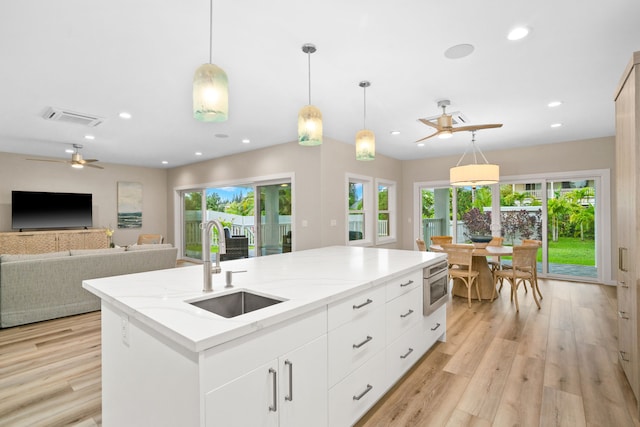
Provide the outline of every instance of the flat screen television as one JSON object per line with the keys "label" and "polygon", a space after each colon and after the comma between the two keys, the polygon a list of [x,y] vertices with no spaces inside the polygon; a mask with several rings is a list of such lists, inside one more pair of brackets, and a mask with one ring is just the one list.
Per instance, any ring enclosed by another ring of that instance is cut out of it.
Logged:
{"label": "flat screen television", "polygon": [[75,228],[87,228],[92,227],[92,194],[77,193],[40,192],[26,191],[12,191],[12,229],[52,229]]}

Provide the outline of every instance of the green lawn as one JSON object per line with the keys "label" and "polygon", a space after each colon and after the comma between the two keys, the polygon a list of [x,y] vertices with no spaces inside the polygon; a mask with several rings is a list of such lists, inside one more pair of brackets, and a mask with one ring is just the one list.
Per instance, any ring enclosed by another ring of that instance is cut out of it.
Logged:
{"label": "green lawn", "polygon": [[[578,265],[595,266],[595,241],[592,239],[587,239],[581,242],[580,238],[560,237],[558,242],[548,241],[549,251],[548,249],[549,263]],[[538,251],[537,259],[540,263],[542,260],[542,251]],[[502,259],[509,260],[511,257],[502,257]]]}
{"label": "green lawn", "polygon": [[[595,266],[595,241],[592,239],[582,241],[580,238],[560,237],[558,242],[548,241],[549,263],[581,265]],[[541,250],[538,255],[538,260],[541,261]]]}

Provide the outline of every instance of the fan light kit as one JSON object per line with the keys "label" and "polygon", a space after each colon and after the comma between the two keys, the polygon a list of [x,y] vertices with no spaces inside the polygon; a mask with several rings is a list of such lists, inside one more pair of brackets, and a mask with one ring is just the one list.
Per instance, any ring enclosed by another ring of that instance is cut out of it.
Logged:
{"label": "fan light kit", "polygon": [[442,100],[438,102],[438,107],[442,109],[442,115],[437,118],[437,123],[434,123],[429,120],[421,118],[417,119],[422,123],[436,129],[436,132],[415,142],[420,142],[438,135],[440,139],[450,138],[454,132],[465,131],[473,131],[481,129],[496,128],[502,127],[502,124],[493,124],[471,125],[457,127],[453,127],[453,123],[452,116],[446,113],[446,107],[450,105],[450,100]]}
{"label": "fan light kit", "polygon": [[[84,168],[85,166],[100,169],[105,169],[101,166],[96,165],[92,163],[99,161],[96,159],[83,159],[82,154],[78,151],[84,147],[79,144],[73,144],[74,150],[70,153],[72,153],[71,160],[50,159],[42,158],[30,158],[26,160],[41,161],[54,162],[65,163],[69,163],[73,168],[80,169]],[[66,152],[70,152],[67,149]]]}

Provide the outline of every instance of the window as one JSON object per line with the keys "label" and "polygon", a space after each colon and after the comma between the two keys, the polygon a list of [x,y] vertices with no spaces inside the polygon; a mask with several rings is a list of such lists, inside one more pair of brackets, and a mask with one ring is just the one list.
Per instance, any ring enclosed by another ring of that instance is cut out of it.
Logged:
{"label": "window", "polygon": [[377,223],[376,244],[387,243],[396,241],[396,190],[396,186],[395,182],[382,180],[376,180],[377,206]]}
{"label": "window", "polygon": [[347,240],[350,244],[365,245],[369,245],[373,244],[373,211],[372,206],[373,202],[372,191],[372,179],[369,177],[365,177],[353,175],[347,175]]}

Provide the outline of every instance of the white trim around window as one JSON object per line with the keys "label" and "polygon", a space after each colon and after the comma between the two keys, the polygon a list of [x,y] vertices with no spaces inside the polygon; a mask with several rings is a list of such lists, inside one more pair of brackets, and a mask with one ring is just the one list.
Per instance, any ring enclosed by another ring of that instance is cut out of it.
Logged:
{"label": "white trim around window", "polygon": [[[345,176],[345,222],[346,226],[345,233],[345,240],[347,245],[354,246],[372,246],[374,243],[374,228],[375,218],[373,184],[373,177],[351,174],[347,173]],[[350,190],[351,184],[355,184],[362,199],[362,205],[355,209],[349,205]],[[359,232],[363,238],[351,240],[351,235],[358,235]]]}
{"label": "white trim around window", "polygon": [[[375,179],[376,218],[375,237],[376,245],[393,243],[397,241],[397,186],[395,181],[380,179]],[[385,188],[387,193],[387,209],[380,209],[380,199],[381,187]],[[386,216],[386,220],[379,217]]]}

